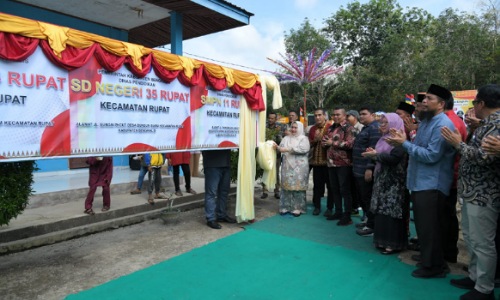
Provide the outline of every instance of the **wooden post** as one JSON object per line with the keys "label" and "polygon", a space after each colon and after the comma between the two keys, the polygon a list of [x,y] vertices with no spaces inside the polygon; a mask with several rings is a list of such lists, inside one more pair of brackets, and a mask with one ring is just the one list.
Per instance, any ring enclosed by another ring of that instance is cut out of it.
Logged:
{"label": "wooden post", "polygon": [[191,176],[194,177],[199,177],[200,173],[199,172],[199,165],[200,153],[199,153],[196,152],[191,154],[190,164],[190,168]]}
{"label": "wooden post", "polygon": [[306,86],[304,86],[304,127],[307,128],[308,124],[307,110],[306,107]]}

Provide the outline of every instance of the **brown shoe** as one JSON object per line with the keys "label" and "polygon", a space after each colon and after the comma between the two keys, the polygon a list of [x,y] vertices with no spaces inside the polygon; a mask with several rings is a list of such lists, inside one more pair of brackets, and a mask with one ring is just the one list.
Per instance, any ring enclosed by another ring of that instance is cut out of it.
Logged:
{"label": "brown shoe", "polygon": [[141,194],[143,192],[141,190],[137,189],[133,190],[129,193],[133,195],[137,194]]}
{"label": "brown shoe", "polygon": [[148,203],[151,205],[154,205],[155,204],[152,194],[150,194],[148,199]]}
{"label": "brown shoe", "polygon": [[187,189],[187,192],[193,194],[197,194],[196,190],[195,192],[191,187],[188,191]]}

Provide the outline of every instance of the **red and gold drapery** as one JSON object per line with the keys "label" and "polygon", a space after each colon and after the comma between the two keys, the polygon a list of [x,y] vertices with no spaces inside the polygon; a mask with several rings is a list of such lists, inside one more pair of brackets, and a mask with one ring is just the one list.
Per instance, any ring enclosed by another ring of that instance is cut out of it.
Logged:
{"label": "red and gold drapery", "polygon": [[77,69],[82,66],[94,55],[102,67],[109,71],[117,71],[124,63],[136,77],[144,77],[152,68],[157,76],[168,83],[177,78],[183,85],[190,86],[197,85],[202,77],[216,90],[221,90],[227,87],[235,94],[243,95],[250,109],[260,111],[266,110],[262,95],[262,89],[258,75],[221,66],[144,47],[140,45],[128,43],[73,29],[2,13],[0,13],[0,58],[15,61],[21,61],[27,58],[40,46],[44,53],[50,61],[62,68],[69,70]]}

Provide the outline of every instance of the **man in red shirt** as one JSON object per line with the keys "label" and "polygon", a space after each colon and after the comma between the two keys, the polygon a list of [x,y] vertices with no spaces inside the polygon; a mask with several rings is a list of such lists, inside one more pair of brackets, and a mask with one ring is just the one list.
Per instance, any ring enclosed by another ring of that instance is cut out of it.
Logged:
{"label": "man in red shirt", "polygon": [[[454,176],[452,186],[450,190],[450,195],[446,198],[445,209],[443,216],[443,245],[444,259],[448,262],[453,263],[457,262],[458,249],[457,244],[459,236],[459,227],[456,208],[457,200],[458,196],[457,191],[457,181],[460,156],[457,152],[455,159],[454,166]],[[453,123],[456,129],[459,131],[463,141],[465,141],[467,137],[467,130],[464,122],[461,118],[457,116],[453,109],[454,105],[454,98],[451,96],[446,100],[444,112]]]}
{"label": "man in red shirt", "polygon": [[351,216],[352,208],[352,196],[351,192],[352,170],[352,152],[354,141],[354,127],[348,123],[346,119],[346,111],[342,108],[335,108],[333,114],[334,124],[329,129],[322,142],[325,147],[328,147],[327,154],[327,163],[329,175],[330,185],[332,189],[335,205],[335,213],[326,219],[331,220],[339,220],[337,225],[342,226],[346,226],[352,224]]}

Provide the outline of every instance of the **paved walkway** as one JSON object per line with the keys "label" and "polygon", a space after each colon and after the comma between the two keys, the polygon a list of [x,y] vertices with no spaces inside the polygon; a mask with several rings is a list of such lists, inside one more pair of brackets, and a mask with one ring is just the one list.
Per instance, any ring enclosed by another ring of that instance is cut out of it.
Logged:
{"label": "paved walkway", "polygon": [[[141,222],[147,219],[156,218],[173,200],[173,207],[181,209],[188,209],[203,206],[204,177],[193,177],[191,181],[192,188],[200,193],[193,195],[185,192],[181,198],[174,195],[173,181],[171,176],[163,176],[162,186],[165,195],[169,196],[171,200],[166,199],[156,200],[156,205],[148,205],[147,200],[147,176],[143,186],[143,194],[133,195],[129,193],[136,185],[139,172],[128,168],[116,167],[113,176],[111,202],[111,211],[101,213],[102,203],[101,188],[97,190],[94,202],[95,216],[84,215],[84,201],[88,188],[88,169],[48,173],[39,173],[34,176],[33,195],[27,208],[17,218],[10,221],[9,225],[0,227],[0,254],[19,251],[109,229]],[[181,189],[185,187],[181,176]]]}

